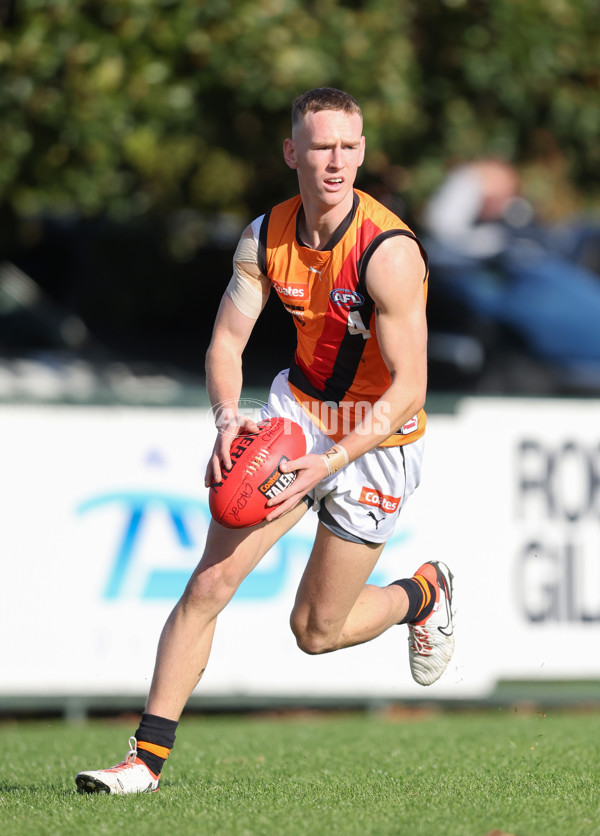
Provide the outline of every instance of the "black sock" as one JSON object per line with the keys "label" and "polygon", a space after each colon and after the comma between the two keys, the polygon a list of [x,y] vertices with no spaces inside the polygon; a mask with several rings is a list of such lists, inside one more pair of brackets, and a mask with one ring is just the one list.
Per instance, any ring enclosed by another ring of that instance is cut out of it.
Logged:
{"label": "black sock", "polygon": [[178,722],[155,715],[143,713],[139,727],[135,734],[137,742],[138,756],[156,776],[160,775],[164,763],[174,744]]}
{"label": "black sock", "polygon": [[[408,610],[405,616],[398,624],[413,623],[418,619],[420,621],[424,620],[431,612],[435,603],[435,589],[424,576],[420,576],[418,581],[413,578],[409,579],[398,580],[392,583],[401,587],[406,591],[409,602]],[[427,595],[421,581],[423,581],[428,589],[429,595]]]}

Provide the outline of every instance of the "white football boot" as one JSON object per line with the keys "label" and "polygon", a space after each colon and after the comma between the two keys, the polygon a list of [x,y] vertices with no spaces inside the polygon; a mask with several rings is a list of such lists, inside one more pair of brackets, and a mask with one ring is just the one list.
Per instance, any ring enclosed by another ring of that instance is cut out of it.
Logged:
{"label": "white football boot", "polygon": [[443,562],[431,561],[422,565],[415,573],[426,578],[436,590],[436,598],[432,612],[422,621],[409,624],[409,660],[412,676],[417,683],[425,686],[430,685],[440,678],[450,661],[454,650],[454,634],[452,604],[452,589],[453,575]]}
{"label": "white football boot", "polygon": [[135,737],[129,737],[130,750],[122,763],[108,769],[79,772],[75,779],[79,793],[132,794],[158,791],[160,776],[155,776],[137,755],[137,742]]}

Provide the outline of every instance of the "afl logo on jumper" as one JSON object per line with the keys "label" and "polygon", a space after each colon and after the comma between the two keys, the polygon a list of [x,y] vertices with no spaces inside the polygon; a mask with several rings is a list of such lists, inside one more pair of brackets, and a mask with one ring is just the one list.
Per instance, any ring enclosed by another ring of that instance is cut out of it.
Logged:
{"label": "afl logo on jumper", "polygon": [[363,296],[359,293],[357,291],[346,288],[335,288],[330,293],[330,299],[336,304],[346,309],[358,307],[363,305],[365,300]]}

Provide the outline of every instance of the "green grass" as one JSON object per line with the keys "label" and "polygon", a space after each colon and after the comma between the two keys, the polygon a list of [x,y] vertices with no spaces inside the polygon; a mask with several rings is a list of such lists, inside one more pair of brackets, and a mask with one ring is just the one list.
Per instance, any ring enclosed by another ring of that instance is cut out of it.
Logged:
{"label": "green grass", "polygon": [[0,770],[0,832],[5,836],[129,834],[176,836],[256,836],[321,836],[404,834],[410,836],[483,836],[495,829],[520,836],[587,836],[600,833],[600,714],[551,711],[546,715],[509,710],[482,712],[379,716],[359,714],[315,716],[310,714],[271,719],[264,717],[185,717],[158,794],[125,797],[77,795],[72,777],[82,768],[108,767],[123,758],[136,721],[93,721],[77,727],[58,720],[1,724],[2,760]]}

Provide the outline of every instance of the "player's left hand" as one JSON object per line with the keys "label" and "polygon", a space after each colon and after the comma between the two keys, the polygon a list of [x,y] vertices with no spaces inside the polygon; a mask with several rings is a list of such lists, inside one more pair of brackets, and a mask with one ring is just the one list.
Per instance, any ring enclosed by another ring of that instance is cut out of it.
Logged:
{"label": "player's left hand", "polygon": [[293,483],[274,498],[268,501],[267,505],[273,507],[265,519],[269,521],[278,518],[296,506],[303,497],[323,479],[329,475],[327,466],[321,455],[315,454],[309,454],[299,458],[282,463],[281,468],[282,472],[298,471],[297,476]]}

